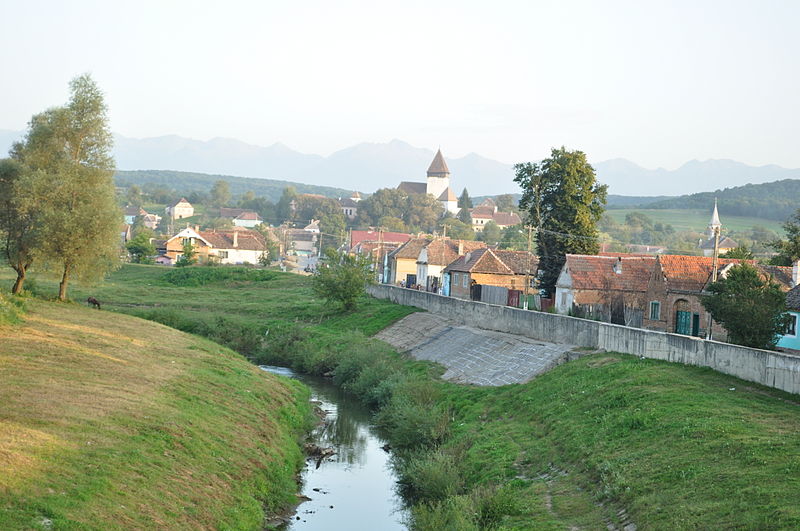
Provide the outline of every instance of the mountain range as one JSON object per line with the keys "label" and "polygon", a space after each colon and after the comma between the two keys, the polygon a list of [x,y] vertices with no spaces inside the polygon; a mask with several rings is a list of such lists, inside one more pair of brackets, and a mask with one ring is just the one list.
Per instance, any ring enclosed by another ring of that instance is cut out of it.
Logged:
{"label": "mountain range", "polygon": [[[114,155],[120,170],[173,170],[272,179],[372,192],[379,188],[394,187],[401,181],[424,181],[427,168],[434,156],[434,151],[413,146],[400,140],[393,140],[387,143],[362,143],[336,152],[326,157],[301,153],[279,143],[266,147],[249,144],[235,139],[223,138],[201,141],[173,135],[140,139],[115,135]],[[609,193],[627,196],[673,196],[778,180],[800,178],[800,169],[788,169],[773,165],[754,167],[730,159],[692,160],[674,170],[644,168],[626,159],[619,158],[593,163],[599,181],[609,185]],[[452,177],[452,187],[457,196],[465,186],[472,195],[493,195],[520,191],[513,181],[513,166],[473,153],[459,158],[446,158]],[[0,152],[6,152],[12,142],[22,137],[23,132],[0,130]]]}

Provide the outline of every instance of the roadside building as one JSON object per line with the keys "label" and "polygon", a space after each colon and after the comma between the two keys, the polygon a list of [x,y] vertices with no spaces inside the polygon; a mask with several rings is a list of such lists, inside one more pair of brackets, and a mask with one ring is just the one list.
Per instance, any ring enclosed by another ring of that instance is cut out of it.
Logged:
{"label": "roadside building", "polygon": [[184,245],[188,242],[193,246],[198,262],[203,263],[211,260],[223,264],[257,264],[260,258],[268,249],[266,238],[260,233],[243,228],[227,230],[200,231],[195,228],[187,227],[174,236],[164,241],[163,248],[163,255],[169,262],[173,263],[180,259],[183,254]]}
{"label": "roadside building", "polygon": [[194,207],[184,198],[182,198],[171,205],[167,206],[165,210],[167,217],[173,220],[188,218],[194,216]]}
{"label": "roadside building", "polygon": [[476,299],[474,286],[495,286],[522,292],[525,288],[526,277],[530,283],[536,278],[538,267],[538,258],[534,255],[525,251],[505,251],[482,248],[467,253],[453,262],[445,268],[445,273],[449,275],[449,295],[457,298],[468,299]]}
{"label": "roadside building", "polygon": [[559,313],[637,327],[641,327],[643,322],[646,294],[656,261],[655,256],[601,255],[583,255],[567,254],[565,263],[556,283],[555,306]]}
{"label": "roadside building", "polygon": [[388,271],[386,277],[388,283],[397,284],[401,284],[408,287],[414,286],[418,284],[417,275],[417,263],[420,252],[431,240],[426,237],[413,237],[401,245],[396,249],[388,253],[387,258],[387,267]]}
{"label": "roadside building", "polygon": [[465,240],[453,240],[449,238],[437,238],[428,242],[420,251],[417,261],[416,283],[427,291],[438,292],[445,282],[444,269],[458,258],[467,253],[487,246],[484,242]]}
{"label": "roadside building", "polygon": [[521,224],[521,219],[517,213],[513,212],[500,212],[495,202],[490,198],[486,198],[482,203],[470,210],[470,215],[472,219],[472,224],[474,232],[482,232],[486,224],[492,221],[500,228],[503,229],[512,226]]}

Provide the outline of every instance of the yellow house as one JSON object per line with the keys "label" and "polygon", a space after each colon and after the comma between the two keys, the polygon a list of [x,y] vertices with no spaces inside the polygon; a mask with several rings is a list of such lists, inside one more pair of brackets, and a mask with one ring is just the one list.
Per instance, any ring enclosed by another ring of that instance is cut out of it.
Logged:
{"label": "yellow house", "polygon": [[389,283],[398,284],[402,282],[407,286],[417,284],[417,263],[421,250],[432,240],[422,237],[412,238],[393,251],[388,256],[388,263],[390,271],[389,276]]}

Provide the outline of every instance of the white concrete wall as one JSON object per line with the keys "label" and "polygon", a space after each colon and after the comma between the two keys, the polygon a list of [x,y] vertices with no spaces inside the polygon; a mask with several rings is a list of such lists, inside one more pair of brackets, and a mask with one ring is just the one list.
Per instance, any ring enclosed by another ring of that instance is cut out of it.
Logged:
{"label": "white concrete wall", "polygon": [[514,308],[464,300],[386,285],[371,285],[367,291],[376,298],[387,299],[399,304],[421,308],[447,317],[468,326],[516,334],[539,340],[600,349],[690,365],[708,367],[723,373],[792,393],[800,394],[800,356],[779,352],[767,351],[674,334],[627,327],[561,315],[522,310]]}

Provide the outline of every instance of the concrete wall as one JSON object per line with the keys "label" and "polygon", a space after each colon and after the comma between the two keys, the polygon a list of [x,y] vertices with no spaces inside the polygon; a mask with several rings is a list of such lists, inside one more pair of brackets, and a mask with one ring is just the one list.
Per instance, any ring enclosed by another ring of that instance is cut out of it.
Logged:
{"label": "concrete wall", "polygon": [[673,362],[706,367],[747,380],[792,393],[800,393],[800,356],[750,348],[680,335],[628,327],[555,314],[536,312],[447,297],[431,293],[383,285],[368,286],[368,292],[376,298],[387,299],[398,304],[417,307],[442,315],[468,326],[516,334],[539,340],[607,350]]}

